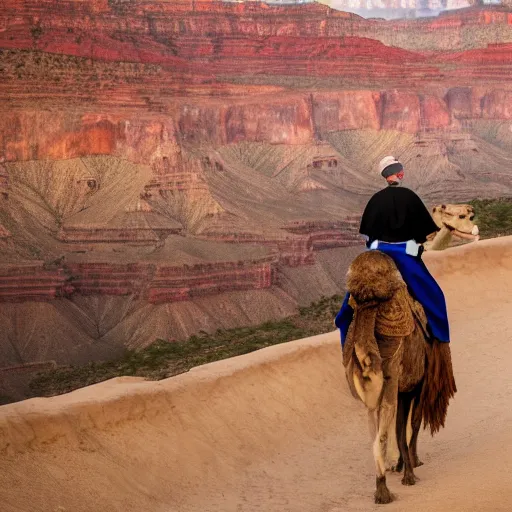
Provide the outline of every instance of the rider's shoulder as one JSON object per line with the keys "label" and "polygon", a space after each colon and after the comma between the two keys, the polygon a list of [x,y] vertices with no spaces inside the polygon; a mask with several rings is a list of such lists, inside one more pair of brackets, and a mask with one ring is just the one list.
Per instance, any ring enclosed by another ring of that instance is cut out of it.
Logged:
{"label": "rider's shoulder", "polygon": [[393,193],[398,195],[415,197],[419,197],[418,194],[411,189],[403,186],[399,186],[401,187],[390,187],[388,188],[389,190],[393,190]]}

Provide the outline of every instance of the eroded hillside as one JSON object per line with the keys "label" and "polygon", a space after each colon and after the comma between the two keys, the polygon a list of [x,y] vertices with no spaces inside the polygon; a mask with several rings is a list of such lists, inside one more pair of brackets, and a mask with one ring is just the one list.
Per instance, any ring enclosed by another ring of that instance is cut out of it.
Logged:
{"label": "eroded hillside", "polygon": [[396,154],[406,166],[408,183],[429,204],[512,196],[512,86],[512,13],[501,7],[469,9],[426,20],[387,21],[367,20],[317,4],[269,8],[255,3],[234,5],[211,1],[33,1],[23,3],[7,0],[0,5],[0,157],[7,159],[0,167],[0,323],[0,367],[19,367],[28,372],[26,363],[78,363],[117,356],[125,347],[144,347],[156,339],[182,338],[201,330],[247,325],[292,314],[298,305],[342,291],[346,264],[359,248],[358,218],[367,198],[382,185],[373,170],[384,154]]}

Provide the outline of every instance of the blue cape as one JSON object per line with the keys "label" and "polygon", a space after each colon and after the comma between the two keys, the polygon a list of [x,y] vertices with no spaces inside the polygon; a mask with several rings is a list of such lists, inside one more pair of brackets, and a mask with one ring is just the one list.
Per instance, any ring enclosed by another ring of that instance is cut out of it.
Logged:
{"label": "blue cape", "polygon": [[[441,289],[428,270],[421,258],[409,255],[405,251],[407,243],[388,244],[390,243],[378,242],[378,249],[391,257],[397,266],[413,297],[423,305],[428,322],[430,334],[441,342],[449,342],[450,334],[445,297]],[[335,321],[336,326],[340,329],[341,341],[343,347],[353,316],[353,309],[348,305],[349,293],[347,293]]]}

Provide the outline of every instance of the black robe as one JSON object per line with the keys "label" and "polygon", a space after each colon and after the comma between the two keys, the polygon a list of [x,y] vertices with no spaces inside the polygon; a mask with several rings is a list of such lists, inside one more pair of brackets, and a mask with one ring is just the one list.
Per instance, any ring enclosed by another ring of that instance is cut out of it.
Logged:
{"label": "black robe", "polygon": [[412,239],[419,243],[425,242],[427,236],[439,230],[426,207],[418,195],[411,190],[403,187],[390,186],[374,194],[366,206],[361,220],[360,233],[368,236],[371,242],[376,239],[385,242],[404,242]]}

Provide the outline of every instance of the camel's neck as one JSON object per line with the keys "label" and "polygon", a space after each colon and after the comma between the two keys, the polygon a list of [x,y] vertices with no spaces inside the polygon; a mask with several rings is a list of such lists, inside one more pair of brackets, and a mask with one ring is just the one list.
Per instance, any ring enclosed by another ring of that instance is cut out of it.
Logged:
{"label": "camel's neck", "polygon": [[452,233],[447,227],[443,225],[443,226],[437,233],[431,245],[430,250],[443,250],[449,247],[452,239]]}

